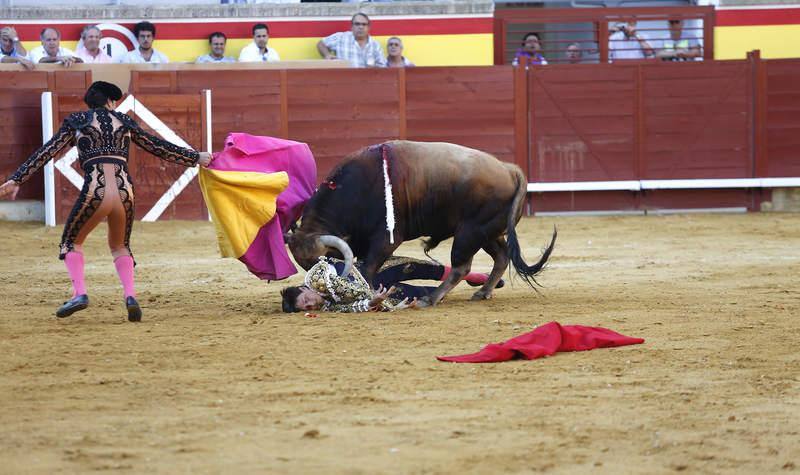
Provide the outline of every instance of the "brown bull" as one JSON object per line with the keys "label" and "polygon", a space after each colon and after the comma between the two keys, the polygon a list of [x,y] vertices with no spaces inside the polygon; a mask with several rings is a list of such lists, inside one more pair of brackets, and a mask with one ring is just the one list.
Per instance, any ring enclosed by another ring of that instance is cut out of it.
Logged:
{"label": "brown bull", "polygon": [[[493,258],[494,264],[489,279],[473,296],[473,300],[488,299],[509,264],[532,286],[536,283],[535,277],[543,268],[554,246],[556,232],[537,263],[529,267],[522,258],[515,227],[522,215],[527,183],[524,175],[517,165],[502,162],[487,153],[454,144],[394,141],[364,149],[345,158],[329,175],[305,207],[301,226],[289,239],[289,247],[299,265],[308,270],[322,256],[336,249],[347,259],[345,275],[352,264],[352,255],[358,256],[364,277],[372,283],[377,270],[403,241],[424,237],[426,252],[450,237],[454,238],[451,253],[452,272],[424,304],[437,304],[470,270],[474,255],[482,248]],[[392,244],[387,227],[387,209],[385,197],[384,161],[390,178],[395,226]]]}

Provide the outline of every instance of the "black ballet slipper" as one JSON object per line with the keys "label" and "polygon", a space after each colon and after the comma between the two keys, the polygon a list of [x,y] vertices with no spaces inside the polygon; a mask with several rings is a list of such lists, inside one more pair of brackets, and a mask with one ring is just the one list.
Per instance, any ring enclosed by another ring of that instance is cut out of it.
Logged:
{"label": "black ballet slipper", "polygon": [[64,318],[69,316],[76,312],[83,310],[87,308],[89,304],[89,299],[87,294],[82,294],[72,298],[66,302],[60,307],[56,310],[56,316],[60,318]]}
{"label": "black ballet slipper", "polygon": [[137,301],[133,296],[127,297],[125,302],[126,304],[128,315],[128,320],[131,322],[140,322],[142,317],[142,311]]}

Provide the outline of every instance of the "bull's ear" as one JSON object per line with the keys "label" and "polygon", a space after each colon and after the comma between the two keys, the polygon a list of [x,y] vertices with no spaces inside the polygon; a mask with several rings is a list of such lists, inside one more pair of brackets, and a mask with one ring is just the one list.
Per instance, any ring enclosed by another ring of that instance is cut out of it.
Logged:
{"label": "bull's ear", "polygon": [[283,234],[284,245],[285,244],[287,244],[288,245],[293,233],[289,232],[287,232]]}

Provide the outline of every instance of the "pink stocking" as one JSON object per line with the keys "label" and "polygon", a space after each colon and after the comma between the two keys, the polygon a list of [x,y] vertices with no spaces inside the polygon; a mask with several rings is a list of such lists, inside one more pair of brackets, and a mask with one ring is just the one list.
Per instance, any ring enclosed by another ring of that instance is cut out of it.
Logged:
{"label": "pink stocking", "polygon": [[[465,276],[464,280],[474,285],[482,285],[488,281],[488,274],[475,272],[470,272]],[[444,271],[440,280],[442,281],[446,280],[449,275],[451,271],[451,266],[444,266]]]}
{"label": "pink stocking", "polygon": [[134,282],[134,263],[133,258],[129,255],[118,256],[114,261],[114,264],[121,283],[123,287],[125,297],[135,297]]}
{"label": "pink stocking", "polygon": [[84,256],[81,252],[71,251],[65,254],[64,261],[73,286],[73,298],[87,293],[84,274]]}

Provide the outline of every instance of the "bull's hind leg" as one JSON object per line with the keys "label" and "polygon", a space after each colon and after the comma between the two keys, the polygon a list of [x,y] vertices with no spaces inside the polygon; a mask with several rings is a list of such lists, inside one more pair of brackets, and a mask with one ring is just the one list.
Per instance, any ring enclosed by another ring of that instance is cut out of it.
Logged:
{"label": "bull's hind leg", "polygon": [[448,293],[469,273],[471,268],[473,257],[482,246],[482,240],[483,236],[479,231],[480,228],[476,226],[465,225],[455,234],[451,252],[451,262],[452,268],[450,273],[443,283],[427,297],[421,301],[421,306],[438,304],[444,297]]}
{"label": "bull's hind leg", "polygon": [[472,296],[471,300],[483,300],[492,298],[492,292],[502,277],[502,275],[508,267],[509,263],[509,259],[507,255],[507,245],[505,240],[501,235],[499,237],[491,241],[483,247],[484,251],[492,257],[494,264],[488,279],[486,283],[477,291]]}

